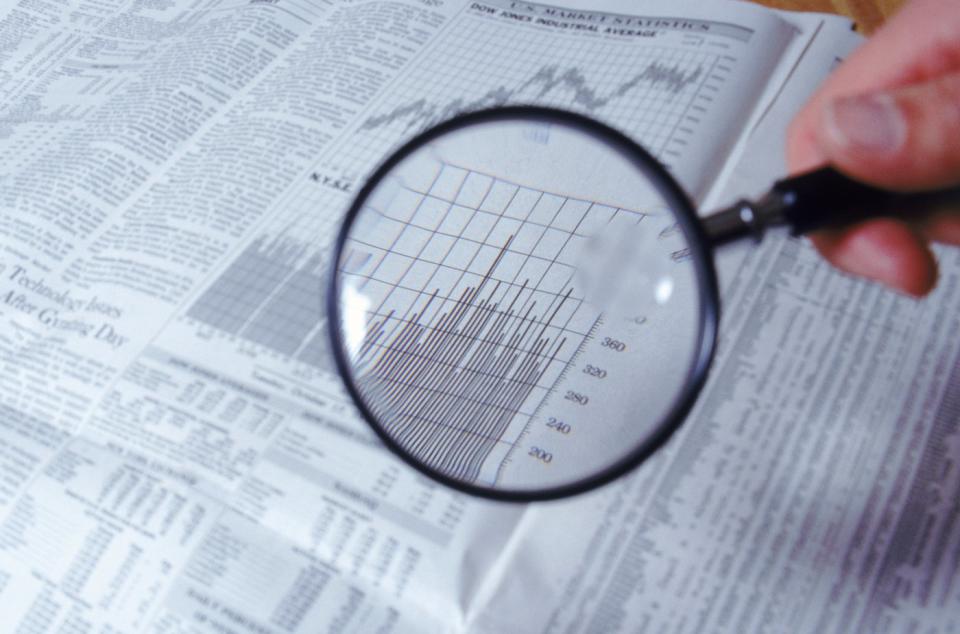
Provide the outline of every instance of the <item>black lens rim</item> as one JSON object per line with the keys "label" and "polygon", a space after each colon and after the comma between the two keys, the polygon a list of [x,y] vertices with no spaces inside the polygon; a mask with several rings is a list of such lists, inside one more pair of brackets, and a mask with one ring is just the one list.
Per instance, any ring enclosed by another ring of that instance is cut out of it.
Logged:
{"label": "black lens rim", "polygon": [[[327,328],[336,365],[347,392],[365,420],[384,444],[407,464],[428,477],[460,492],[492,500],[512,502],[545,501],[577,495],[604,485],[637,467],[664,445],[682,424],[692,408],[705,381],[715,353],[720,313],[719,293],[712,248],[689,198],[663,165],[641,146],[622,133],[607,125],[578,113],[548,107],[521,105],[499,107],[475,111],[451,118],[417,135],[403,144],[375,170],[355,197],[340,227],[329,268],[326,299]],[[688,374],[687,383],[657,431],[631,452],[607,468],[581,480],[544,489],[497,489],[469,484],[450,477],[418,460],[391,437],[380,425],[356,385],[345,347],[341,323],[340,304],[339,264],[353,224],[373,190],[399,163],[424,145],[441,136],[465,127],[506,120],[560,124],[585,132],[605,142],[645,174],[674,212],[688,244],[695,269],[701,301],[699,338]]]}

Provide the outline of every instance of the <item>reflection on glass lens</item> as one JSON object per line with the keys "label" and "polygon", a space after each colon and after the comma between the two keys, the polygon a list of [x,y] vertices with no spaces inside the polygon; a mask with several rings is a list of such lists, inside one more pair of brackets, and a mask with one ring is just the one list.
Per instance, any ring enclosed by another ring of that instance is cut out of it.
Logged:
{"label": "reflection on glass lens", "polygon": [[625,460],[661,429],[689,378],[699,344],[700,311],[696,273],[674,214],[635,160],[601,139],[571,126],[516,120],[477,123],[445,134],[409,153],[374,187],[355,215],[338,262],[339,316],[343,347],[356,391],[382,431],[410,457],[434,471],[465,484],[494,490],[535,491],[573,485]]}

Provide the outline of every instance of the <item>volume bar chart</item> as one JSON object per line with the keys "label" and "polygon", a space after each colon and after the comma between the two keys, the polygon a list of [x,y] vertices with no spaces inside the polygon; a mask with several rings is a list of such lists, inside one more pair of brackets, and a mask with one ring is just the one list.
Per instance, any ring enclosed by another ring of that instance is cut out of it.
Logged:
{"label": "volume bar chart", "polygon": [[[649,215],[565,193],[536,188],[450,159],[440,148],[410,158],[396,175],[383,183],[365,202],[338,257],[343,347],[353,386],[380,430],[412,460],[452,480],[481,487],[522,485],[546,468],[565,475],[578,446],[588,452],[593,444],[568,440],[562,449],[548,434],[569,434],[570,425],[558,422],[561,433],[546,426],[550,419],[574,412],[579,417],[591,416],[604,401],[599,395],[589,410],[590,397],[573,389],[583,370],[576,363],[602,319],[601,310],[584,296],[583,259],[592,255],[597,232],[638,227]],[[539,152],[539,140],[527,141]]]}
{"label": "volume bar chart", "polygon": [[187,315],[197,321],[320,369],[329,370],[331,364],[324,319],[321,312],[320,294],[324,281],[326,259],[319,250],[286,237],[270,239],[261,236],[246,247],[221,275],[189,308]]}
{"label": "volume bar chart", "polygon": [[526,278],[516,289],[503,293],[503,303],[495,300],[504,283],[493,278],[512,240],[511,235],[478,285],[466,287],[456,299],[445,298],[451,308],[435,312],[427,323],[422,318],[439,300],[439,288],[424,298],[422,308],[405,321],[392,312],[373,324],[355,363],[359,369],[358,386],[375,406],[390,435],[417,458],[443,473],[460,480],[475,481],[480,477],[481,466],[517,416],[530,416],[521,410],[566,343],[566,337],[549,337],[549,330],[556,330],[555,320],[572,293],[569,289],[562,295],[554,295],[551,304],[539,308]]}

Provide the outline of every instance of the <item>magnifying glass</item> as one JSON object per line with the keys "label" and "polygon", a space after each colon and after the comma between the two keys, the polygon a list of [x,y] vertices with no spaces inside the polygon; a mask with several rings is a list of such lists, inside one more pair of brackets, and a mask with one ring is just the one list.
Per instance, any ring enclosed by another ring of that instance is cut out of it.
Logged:
{"label": "magnifying glass", "polygon": [[859,184],[828,168],[779,181],[758,201],[744,201],[702,219],[670,173],[649,153],[618,131],[578,114],[540,107],[507,107],[465,114],[420,134],[387,159],[355,198],[336,241],[327,299],[334,356],[348,393],[386,446],[423,473],[461,491],[494,499],[528,501],[572,495],[601,485],[639,465],[666,442],[687,416],[706,378],[714,354],[720,310],[712,249],[744,238],[758,240],[769,227],[782,226],[795,235],[880,214],[960,200],[960,189],[904,195]]}

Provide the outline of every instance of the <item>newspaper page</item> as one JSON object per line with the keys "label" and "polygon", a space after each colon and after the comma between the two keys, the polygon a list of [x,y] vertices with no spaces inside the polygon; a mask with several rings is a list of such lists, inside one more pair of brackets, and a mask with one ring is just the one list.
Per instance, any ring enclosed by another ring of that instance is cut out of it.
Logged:
{"label": "newspaper page", "polygon": [[[664,482],[678,482],[695,458],[679,450],[625,482],[568,503],[568,515],[599,520],[567,535],[550,568],[537,559],[542,506],[499,505],[463,498],[426,481],[385,453],[353,411],[331,369],[320,300],[329,240],[350,197],[373,167],[402,139],[457,112],[504,103],[534,102],[577,110],[613,124],[648,146],[699,199],[709,192],[817,32],[753,7],[677,5],[611,6],[607,12],[514,2],[260,0],[175,2],[84,0],[62,3],[22,0],[0,13],[3,109],[0,166],[0,364],[0,613],[5,630],[25,632],[372,632],[535,631],[578,627],[563,607],[616,621],[626,582],[607,593],[580,593],[579,583],[607,583],[605,576],[585,575],[585,565],[643,575],[643,563],[607,546],[622,543],[648,508],[642,497],[681,495]],[[861,310],[850,289],[869,294],[890,317],[918,323],[903,301],[828,273],[793,243],[782,252],[771,246],[745,262],[727,291],[742,312],[726,315],[727,343],[742,330],[765,342],[796,328],[797,359],[767,355],[750,363],[785,363],[781,372],[812,373],[824,345],[807,342],[818,300],[841,316]],[[823,461],[803,468],[835,477],[857,501],[888,495],[887,507],[870,516],[860,549],[880,548],[903,501],[895,470],[910,473],[929,427],[927,415],[885,446],[889,476],[859,483],[880,488],[865,495]],[[719,387],[706,394],[692,427],[771,418],[765,400]],[[827,416],[856,409],[844,400],[824,408],[795,451],[840,452],[855,441],[827,426]],[[944,388],[935,362],[915,379],[928,399],[886,391],[879,413],[933,407]],[[759,276],[773,257],[784,287],[831,288],[833,294],[786,306]],[[688,482],[682,509],[725,508],[737,481],[727,489]],[[744,446],[741,461],[703,462],[720,475],[774,468],[776,451],[754,455]],[[746,308],[759,294],[770,308],[798,314],[757,328]],[[834,533],[821,529],[803,542],[829,556]],[[918,355],[922,346],[911,341],[884,348],[887,355]],[[533,581],[556,569],[552,594],[539,595]],[[890,592],[899,592],[897,561],[884,559]],[[923,310],[943,339],[952,330],[930,307]],[[770,425],[768,443],[781,447],[793,435]],[[715,530],[730,539],[738,524],[732,513]],[[769,506],[771,521],[797,521],[785,508]],[[935,522],[931,528],[942,553],[953,544]],[[545,621],[522,614],[529,607],[558,610]],[[877,592],[875,620],[894,596]],[[730,543],[730,560],[750,554],[742,543]],[[706,613],[718,629],[735,629],[731,621]],[[803,471],[784,467],[784,476],[814,482]],[[851,348],[851,363],[878,372]],[[760,441],[743,423],[739,438]],[[662,548],[687,548],[667,535]],[[692,431],[672,446],[691,447]]]}
{"label": "newspaper page", "polygon": [[[953,632],[958,626],[960,599],[956,585],[960,548],[956,520],[959,485],[956,470],[960,392],[960,343],[957,339],[959,257],[954,249],[937,250],[942,278],[933,296],[920,302],[835,273],[801,240],[767,239],[762,245],[720,253],[724,311],[719,359],[698,406],[677,438],[656,459],[619,485],[574,501],[540,506],[525,519],[504,559],[509,569],[476,616],[476,631],[506,631],[521,614],[525,620],[517,631],[570,632],[668,631],[673,632]],[[745,151],[718,200],[729,204],[746,193],[758,194],[784,171],[782,146],[787,123],[809,92],[860,38],[838,31],[843,25],[825,23],[790,80],[750,137]],[[522,602],[521,595],[544,599]]]}

